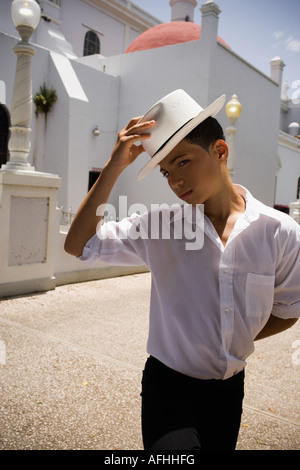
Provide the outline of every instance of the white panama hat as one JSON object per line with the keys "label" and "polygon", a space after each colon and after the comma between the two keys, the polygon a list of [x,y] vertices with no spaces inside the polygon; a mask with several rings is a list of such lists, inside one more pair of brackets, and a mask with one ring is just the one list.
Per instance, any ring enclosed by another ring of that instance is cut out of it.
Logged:
{"label": "white panama hat", "polygon": [[185,137],[199,124],[209,117],[215,116],[221,109],[225,102],[225,95],[221,96],[206,108],[204,109],[189,95],[183,89],[178,89],[167,95],[153,105],[138,122],[155,120],[156,124],[151,131],[151,138],[142,142],[143,149],[150,155],[150,160],[139,172],[137,178],[138,181],[149,175],[163,158]]}

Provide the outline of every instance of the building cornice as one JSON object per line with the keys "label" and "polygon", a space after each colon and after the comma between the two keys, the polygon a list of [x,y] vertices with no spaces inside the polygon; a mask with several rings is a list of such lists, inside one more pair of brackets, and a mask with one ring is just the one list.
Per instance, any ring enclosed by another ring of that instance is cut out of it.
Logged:
{"label": "building cornice", "polygon": [[288,103],[288,101],[284,100],[281,99],[281,102],[280,107],[283,112],[285,112],[289,111],[290,107]]}
{"label": "building cornice", "polygon": [[300,139],[297,138],[288,134],[283,131],[280,130],[279,132],[278,143],[283,146],[299,153],[300,155]]}
{"label": "building cornice", "polygon": [[[171,7],[174,3],[181,2],[182,2],[182,0],[170,0],[169,4],[170,4]],[[197,5],[197,1],[195,0],[186,0],[189,2],[193,4],[195,8]]]}
{"label": "building cornice", "polygon": [[133,28],[143,32],[156,25],[160,23],[160,20],[151,16],[145,11],[130,2],[127,3],[126,6],[122,4],[116,0],[83,0],[83,2],[88,4],[108,14],[118,20],[122,21],[126,24],[130,24]]}

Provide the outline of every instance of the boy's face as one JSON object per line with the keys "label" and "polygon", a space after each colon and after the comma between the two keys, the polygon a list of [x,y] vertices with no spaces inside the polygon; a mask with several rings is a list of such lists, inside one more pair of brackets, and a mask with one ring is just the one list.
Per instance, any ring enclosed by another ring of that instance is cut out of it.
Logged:
{"label": "boy's face", "polygon": [[198,145],[190,143],[184,139],[160,162],[160,172],[166,178],[171,189],[179,198],[190,204],[203,204],[220,191],[222,180],[222,167],[221,163],[226,162],[228,149],[226,143],[220,139],[209,147],[208,151]]}

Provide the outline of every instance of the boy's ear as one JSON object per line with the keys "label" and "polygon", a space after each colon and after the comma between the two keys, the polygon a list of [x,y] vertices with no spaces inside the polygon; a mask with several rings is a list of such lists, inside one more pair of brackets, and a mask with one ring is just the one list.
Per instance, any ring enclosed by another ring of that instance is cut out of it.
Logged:
{"label": "boy's ear", "polygon": [[222,139],[218,139],[214,144],[215,151],[217,156],[220,161],[224,161],[226,162],[228,158],[228,147],[227,143],[223,140]]}

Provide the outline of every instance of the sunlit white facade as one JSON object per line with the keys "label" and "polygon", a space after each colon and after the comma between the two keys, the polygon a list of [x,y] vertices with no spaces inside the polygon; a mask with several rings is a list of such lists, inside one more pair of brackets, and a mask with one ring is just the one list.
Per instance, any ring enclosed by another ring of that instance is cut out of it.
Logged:
{"label": "sunlit white facade", "polygon": [[[181,21],[186,10],[184,19],[192,24],[193,8],[202,8],[201,39],[126,53],[128,46],[144,32],[162,23],[127,0],[40,0],[42,15],[40,23],[32,38],[36,53],[32,60],[32,82],[33,94],[37,93],[43,83],[55,89],[58,99],[47,116],[39,113],[32,116],[31,152],[28,160],[39,171],[58,175],[63,180],[58,193],[58,204],[66,218],[60,221],[65,225],[58,234],[55,265],[56,276],[83,268],[63,252],[63,243],[70,215],[75,212],[95,178],[111,154],[119,130],[134,116],[142,115],[157,99],[177,88],[183,88],[204,107],[225,92],[228,101],[234,93],[242,105],[242,112],[236,123],[234,181],[248,188],[253,195],[268,205],[288,205],[296,196],[300,167],[300,144],[295,124],[300,122],[299,104],[282,95],[281,77],[284,64],[279,58],[270,59],[270,75],[266,76],[239,56],[218,37],[218,22],[222,20],[222,14],[216,4],[211,1],[201,4],[191,0],[170,2],[170,20]],[[19,39],[11,19],[9,0],[0,0],[0,78],[1,139],[2,143],[1,164],[5,163],[11,103],[16,61],[13,49]],[[137,203],[146,205],[178,202],[157,171],[141,182],[136,183],[136,175],[148,157],[144,154],[122,174],[111,195],[111,202],[119,215],[119,195],[126,199],[127,209]],[[217,117],[225,131],[229,124],[224,108]]]}

